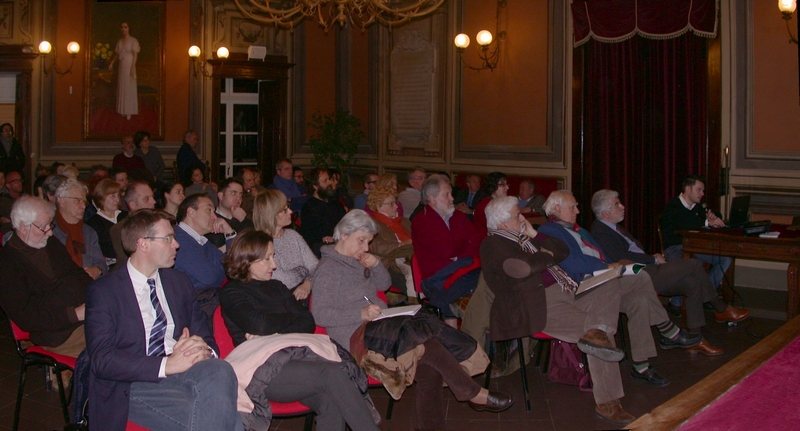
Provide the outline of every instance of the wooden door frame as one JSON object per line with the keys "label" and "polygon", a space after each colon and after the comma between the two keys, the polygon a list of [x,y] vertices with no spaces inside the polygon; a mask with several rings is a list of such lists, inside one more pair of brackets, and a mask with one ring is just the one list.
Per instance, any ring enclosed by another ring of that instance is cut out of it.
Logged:
{"label": "wooden door frame", "polygon": [[15,117],[14,126],[15,136],[21,145],[26,159],[24,171],[20,173],[23,179],[29,178],[32,171],[31,160],[28,156],[31,152],[32,84],[32,62],[38,58],[40,54],[34,53],[32,45],[0,45],[0,71],[16,73],[16,84]]}

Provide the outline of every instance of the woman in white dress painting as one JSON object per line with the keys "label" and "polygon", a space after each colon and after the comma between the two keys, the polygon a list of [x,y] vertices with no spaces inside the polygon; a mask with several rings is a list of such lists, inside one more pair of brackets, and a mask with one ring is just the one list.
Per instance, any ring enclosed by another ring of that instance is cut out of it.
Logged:
{"label": "woman in white dress painting", "polygon": [[108,65],[108,70],[113,70],[114,63],[119,59],[118,75],[117,112],[130,120],[132,115],[138,115],[138,100],[136,70],[136,65],[140,46],[138,40],[129,34],[129,25],[125,22],[121,22],[121,29],[122,36],[118,41],[115,48],[115,53]]}

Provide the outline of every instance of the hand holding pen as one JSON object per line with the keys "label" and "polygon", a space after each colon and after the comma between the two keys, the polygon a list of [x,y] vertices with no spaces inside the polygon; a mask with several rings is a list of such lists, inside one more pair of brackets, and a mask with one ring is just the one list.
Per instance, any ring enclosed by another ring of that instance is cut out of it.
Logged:
{"label": "hand holding pen", "polygon": [[380,315],[385,317],[385,315],[380,307],[372,302],[365,294],[364,298],[369,305],[363,308],[361,313],[362,317],[362,320],[369,321],[373,320]]}

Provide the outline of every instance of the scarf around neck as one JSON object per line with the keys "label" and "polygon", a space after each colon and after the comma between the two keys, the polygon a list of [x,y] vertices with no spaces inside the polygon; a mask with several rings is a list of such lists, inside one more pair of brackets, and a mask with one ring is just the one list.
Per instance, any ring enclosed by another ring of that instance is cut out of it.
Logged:
{"label": "scarf around neck", "polygon": [[401,222],[403,218],[398,215],[397,217],[391,218],[379,212],[373,212],[372,216],[378,221],[384,224],[392,230],[395,234],[397,236],[398,242],[402,242],[406,240],[411,238],[410,235],[403,226]]}
{"label": "scarf around neck", "polygon": [[71,258],[78,266],[83,267],[82,256],[86,251],[82,230],[83,224],[82,220],[75,224],[69,224],[63,217],[59,211],[56,211],[56,221],[59,228],[67,234],[65,246]]}

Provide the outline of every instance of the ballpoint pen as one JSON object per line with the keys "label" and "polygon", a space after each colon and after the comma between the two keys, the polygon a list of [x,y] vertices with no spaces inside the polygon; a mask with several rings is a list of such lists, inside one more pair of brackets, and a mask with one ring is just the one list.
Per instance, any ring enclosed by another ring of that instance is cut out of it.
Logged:
{"label": "ballpoint pen", "polygon": [[[376,305],[365,295],[363,296],[366,301],[367,301],[369,305]],[[384,313],[381,310],[380,314],[381,316],[386,317]]]}

